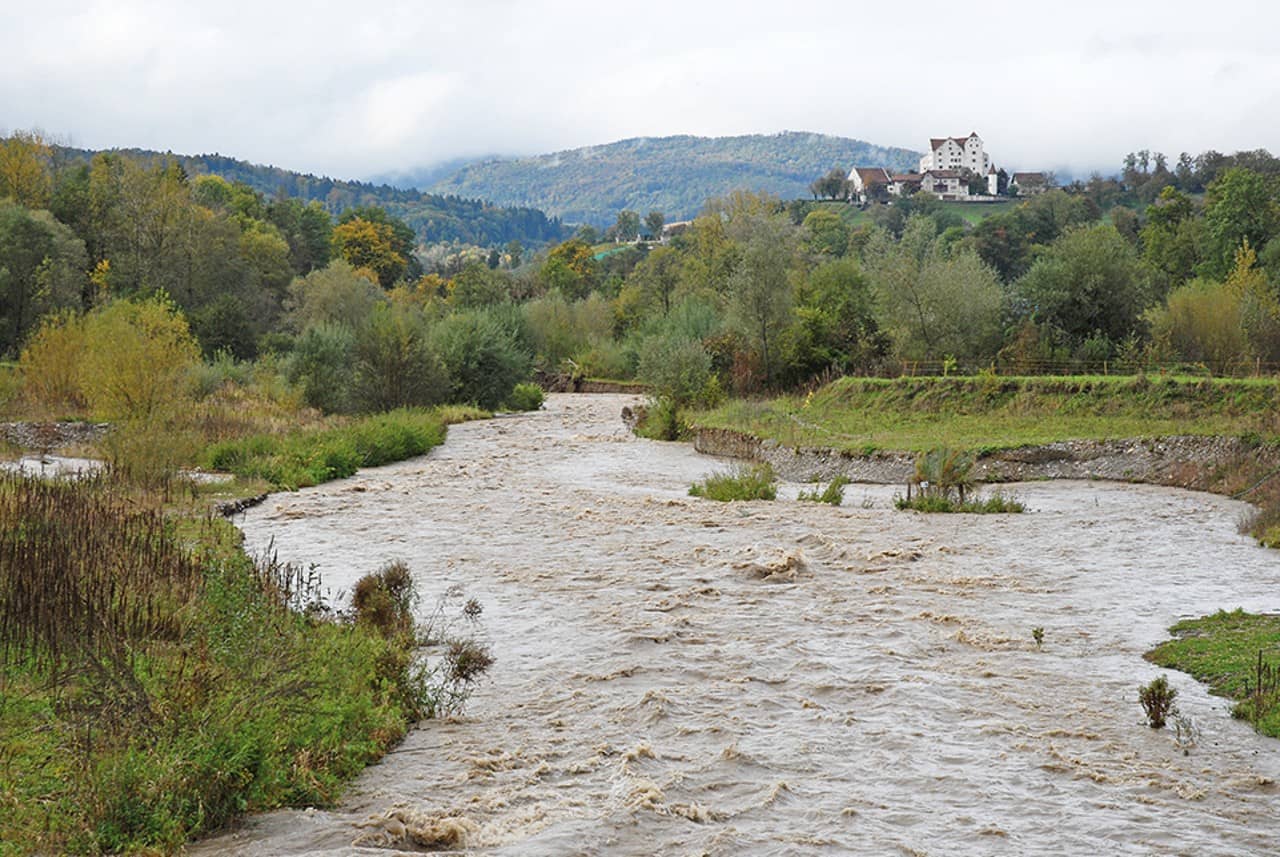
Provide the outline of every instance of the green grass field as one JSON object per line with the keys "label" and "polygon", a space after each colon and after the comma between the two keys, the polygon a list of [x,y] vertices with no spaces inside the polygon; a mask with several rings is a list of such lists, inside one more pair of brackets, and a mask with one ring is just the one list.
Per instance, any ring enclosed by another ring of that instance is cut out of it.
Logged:
{"label": "green grass field", "polygon": [[1013,378],[978,377],[874,379],[843,378],[807,396],[791,395],[764,401],[733,400],[716,409],[689,415],[694,426],[736,430],[791,446],[817,446],[859,453],[881,450],[918,451],[942,445],[978,452],[1075,439],[1097,440],[1178,435],[1254,435],[1271,439],[1280,433],[1280,385],[1274,380],[1214,380],[1187,378],[1108,377],[1098,376]]}
{"label": "green grass field", "polygon": [[[1211,616],[1179,622],[1170,629],[1173,639],[1161,644],[1146,654],[1147,659],[1158,665],[1185,672],[1208,685],[1213,694],[1237,701],[1232,716],[1253,721],[1256,698],[1251,691],[1256,688],[1259,651],[1265,664],[1280,664],[1280,616],[1250,614],[1237,610],[1232,612],[1221,611]],[[1273,692],[1264,695],[1256,726],[1261,733],[1280,738],[1280,704]]]}

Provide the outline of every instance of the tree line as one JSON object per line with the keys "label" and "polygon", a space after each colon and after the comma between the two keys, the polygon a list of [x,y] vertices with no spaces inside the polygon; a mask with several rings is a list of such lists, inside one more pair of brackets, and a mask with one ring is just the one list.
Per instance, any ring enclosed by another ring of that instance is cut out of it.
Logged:
{"label": "tree line", "polygon": [[917,361],[1010,371],[1046,364],[1092,368],[1107,361],[1129,364],[1203,363],[1218,372],[1245,363],[1280,363],[1280,191],[1275,173],[1207,157],[1203,194],[1166,184],[1146,205],[1136,200],[1142,189],[1110,178],[1134,203],[1105,210],[1087,185],[1050,191],[972,225],[926,194],[869,210],[740,191],[712,200],[686,228],[662,239],[664,215],[624,211],[605,236],[590,227],[536,254],[518,244],[441,256],[422,252],[409,225],[379,207],[350,207],[336,220],[316,201],[267,197],[243,183],[190,174],[172,160],[139,161],[112,152],[57,169],[40,140],[15,134],[0,146],[0,344],[14,356],[48,313],[93,311],[116,300],[162,295],[186,320],[204,355],[265,359],[314,406],[329,412],[364,411],[449,400],[495,403],[533,371],[644,380],[679,404],[790,387],[830,374],[892,372]]}
{"label": "tree line", "polygon": [[[159,159],[177,163],[191,176],[218,175],[230,182],[243,184],[266,196],[318,202],[335,217],[354,207],[381,207],[408,224],[417,233],[419,242],[427,245],[448,242],[490,247],[516,240],[531,246],[562,240],[570,231],[558,220],[535,208],[502,206],[453,194],[438,194],[365,182],[341,180],[251,163],[218,154],[180,155],[125,148],[112,153],[137,161],[146,162]],[[50,149],[55,164],[89,163],[99,152],[54,145]]]}

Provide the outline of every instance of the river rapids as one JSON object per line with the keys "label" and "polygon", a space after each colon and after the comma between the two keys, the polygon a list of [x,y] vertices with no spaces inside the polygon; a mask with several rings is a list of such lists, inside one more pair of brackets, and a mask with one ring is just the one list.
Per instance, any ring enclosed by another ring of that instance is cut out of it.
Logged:
{"label": "river rapids", "polygon": [[893,486],[850,485],[841,508],[794,501],[800,485],[782,484],[777,501],[723,504],[686,496],[690,482],[729,465],[681,445],[635,439],[618,418],[629,397],[552,395],[543,411],[456,426],[431,455],[293,494],[275,495],[240,521],[251,552],[273,546],[283,560],[314,566],[335,592],[391,560],[407,561],[423,594],[424,616],[444,597],[479,599],[495,663],[460,716],[426,723],[355,781],[338,807],[263,814],[189,849],[196,855],[380,855],[427,851],[501,855],[1230,855],[1278,853],[1280,741],[1258,737],[1192,678],[1170,671],[1180,709],[1198,728],[1194,746],[1179,746],[1172,731],[1146,727],[1136,689],[1161,672],[1140,657],[1176,620],[1222,609],[1276,610],[1280,557],[1236,533],[1245,505],[1215,495],[1090,481],[1012,485],[1029,510],[1023,515],[921,515],[892,508]]}

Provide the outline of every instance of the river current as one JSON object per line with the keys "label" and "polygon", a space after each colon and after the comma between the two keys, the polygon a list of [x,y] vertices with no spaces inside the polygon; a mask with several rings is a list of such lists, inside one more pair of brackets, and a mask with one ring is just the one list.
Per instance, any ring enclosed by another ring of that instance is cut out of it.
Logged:
{"label": "river current", "polygon": [[690,482],[729,465],[681,445],[635,439],[618,418],[629,397],[551,395],[543,411],[451,427],[447,442],[427,456],[293,494],[275,495],[240,521],[251,551],[273,545],[282,560],[315,566],[335,592],[392,559],[411,565],[428,614],[442,596],[479,599],[495,663],[460,716],[427,722],[353,784],[337,808],[266,813],[191,848],[193,855],[413,854],[426,849],[496,855],[1165,855],[1275,854],[1280,847],[1280,740],[1259,738],[1189,676],[1169,671],[1181,710],[1199,730],[1193,747],[1180,747],[1171,731],[1146,727],[1136,689],[1161,672],[1140,657],[1176,620],[1222,609],[1277,610],[1280,557],[1236,533],[1246,506],[1222,497],[1163,488],[1098,482],[1027,483],[1011,487],[1029,509],[1022,515],[921,515],[892,508],[893,486],[850,485],[841,508],[794,501],[799,485],[783,483],[777,501],[723,504],[686,496]]}

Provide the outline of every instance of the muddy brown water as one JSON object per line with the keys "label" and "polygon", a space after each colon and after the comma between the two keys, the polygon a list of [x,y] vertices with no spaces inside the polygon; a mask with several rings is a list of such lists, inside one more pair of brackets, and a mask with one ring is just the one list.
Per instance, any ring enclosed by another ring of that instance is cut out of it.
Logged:
{"label": "muddy brown water", "polygon": [[[273,544],[283,559],[315,565],[335,591],[392,558],[409,562],[430,607],[448,589],[484,603],[483,626],[498,660],[461,717],[425,724],[353,784],[338,807],[263,814],[190,849],[196,855],[410,854],[427,849],[500,855],[1129,854],[1242,855],[1278,852],[1280,742],[1257,737],[1189,676],[1167,673],[1200,734],[1189,753],[1144,724],[1136,688],[1161,672],[1140,658],[1176,619],[1224,608],[1276,610],[1280,559],[1235,532],[1246,506],[1217,496],[1154,487],[1087,482],[1018,484],[1026,515],[926,516],[892,509],[893,487],[851,485],[841,508],[794,502],[797,485],[783,485],[778,502],[720,504],[685,496],[690,481],[727,465],[687,447],[630,438],[618,416],[630,397],[552,395],[544,411],[452,427],[447,442],[430,455],[299,493],[274,496],[241,521],[251,549]],[[1042,651],[1031,640],[1035,626],[1045,628]]]}

